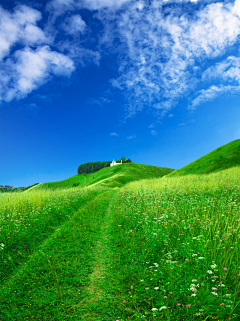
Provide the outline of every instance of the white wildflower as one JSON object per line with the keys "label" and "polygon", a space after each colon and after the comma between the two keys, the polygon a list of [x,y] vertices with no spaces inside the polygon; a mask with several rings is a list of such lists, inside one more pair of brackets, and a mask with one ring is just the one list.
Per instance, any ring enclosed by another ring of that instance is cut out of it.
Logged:
{"label": "white wildflower", "polygon": [[168,309],[167,308],[166,306],[162,306],[159,310],[160,311],[164,309]]}

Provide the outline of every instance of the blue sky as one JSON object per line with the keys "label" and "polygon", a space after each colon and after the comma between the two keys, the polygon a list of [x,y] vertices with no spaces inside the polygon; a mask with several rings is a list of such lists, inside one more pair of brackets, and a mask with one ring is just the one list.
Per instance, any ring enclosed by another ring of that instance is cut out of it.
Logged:
{"label": "blue sky", "polygon": [[27,0],[16,1],[2,0],[0,7],[0,185],[26,186],[39,182],[47,182],[61,180],[76,174],[79,164],[87,162],[117,159],[124,156],[138,163],[178,169],[218,147],[240,137],[240,1],[121,0],[51,0],[47,1]]}

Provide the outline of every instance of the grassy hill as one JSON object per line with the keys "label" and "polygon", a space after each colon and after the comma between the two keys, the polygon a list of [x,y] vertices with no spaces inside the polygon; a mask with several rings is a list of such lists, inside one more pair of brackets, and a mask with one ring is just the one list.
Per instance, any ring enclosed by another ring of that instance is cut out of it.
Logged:
{"label": "grassy hill", "polygon": [[205,174],[219,171],[237,166],[240,166],[240,139],[238,139],[222,146],[205,155],[189,164],[180,169],[175,171],[168,174],[168,177],[172,177],[185,175],[192,174]]}
{"label": "grassy hill", "polygon": [[[240,320],[239,292],[240,232],[240,166],[235,166],[212,174],[171,177],[167,175],[172,169],[130,163],[104,169],[92,174],[76,175],[60,182],[41,184],[24,192],[3,193],[0,197],[0,321],[11,320],[60,321],[91,321],[136,320],[161,321]],[[232,156],[223,164],[234,165],[231,149],[228,145],[239,147],[239,140],[237,145],[233,142],[220,148],[225,156]],[[75,183],[79,183],[78,187],[72,188]]]}
{"label": "grassy hill", "polygon": [[104,168],[94,173],[75,175],[67,179],[61,181],[48,183],[42,183],[28,190],[35,190],[35,191],[44,189],[73,188],[74,184],[78,184],[83,187],[90,186],[101,186],[114,188],[115,187],[120,187],[124,185],[129,182],[149,178],[158,178],[170,173],[175,170],[173,169],[162,167],[158,167],[149,165],[145,165],[134,163],[127,163],[117,166]]}

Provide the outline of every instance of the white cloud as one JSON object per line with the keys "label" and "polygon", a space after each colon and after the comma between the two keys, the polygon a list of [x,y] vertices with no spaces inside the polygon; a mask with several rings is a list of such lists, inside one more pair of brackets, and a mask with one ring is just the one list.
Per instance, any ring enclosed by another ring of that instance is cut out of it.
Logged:
{"label": "white cloud", "polygon": [[85,22],[81,17],[81,16],[77,14],[75,15],[70,16],[72,17],[68,17],[63,25],[63,28],[68,34],[73,35],[78,35],[80,32],[81,34],[85,33],[86,29],[87,26]]}
{"label": "white cloud", "polygon": [[76,7],[75,4],[75,0],[52,0],[47,4],[46,9],[47,11],[51,12],[53,16],[53,20],[55,20],[57,16],[59,16],[67,11],[72,11],[77,8]]}
{"label": "white cloud", "polygon": [[27,48],[15,52],[12,58],[9,58],[6,62],[1,64],[0,85],[0,99],[6,101],[10,101],[15,98],[19,99],[24,97],[32,91],[50,79],[51,75],[64,76],[69,76],[73,71],[75,69],[73,61],[67,57],[57,52],[53,51],[47,45],[34,50]]}
{"label": "white cloud", "polygon": [[[15,98],[19,99],[24,97],[32,91],[50,79],[52,75],[61,76],[69,76],[75,68],[74,63],[69,57],[55,51],[52,51],[48,45],[53,40],[46,36],[43,30],[37,26],[37,22],[41,19],[41,12],[24,5],[15,8],[12,14],[0,7],[0,70],[0,101],[10,101]],[[17,45],[19,47],[13,47]]]}
{"label": "white cloud", "polygon": [[119,70],[119,77],[111,80],[111,84],[123,92],[128,100],[129,114],[133,115],[137,110],[141,110],[146,106],[169,111],[178,103],[179,99],[190,94],[199,85],[199,81],[205,61],[223,56],[226,51],[239,41],[240,29],[240,22],[236,4],[239,0],[234,3],[211,3],[192,10],[191,14],[185,13],[181,7],[173,7],[165,14],[166,9],[161,1],[154,0],[150,2],[145,1],[141,11],[134,1],[129,3],[127,9],[116,15],[102,13],[97,16],[105,21],[106,35],[105,41],[112,41],[111,34],[118,36],[122,42]]}
{"label": "white cloud", "polygon": [[121,7],[124,4],[130,1],[131,0],[80,0],[82,1],[77,1],[78,5],[80,2],[80,6],[87,8],[91,10],[98,10],[104,8],[110,8],[117,9]]}
{"label": "white cloud", "polygon": [[149,129],[155,128],[155,124],[151,124],[151,126],[150,124],[148,128],[151,128]]}
{"label": "white cloud", "polygon": [[206,80],[221,79],[221,77],[223,81],[236,81],[239,85],[240,83],[240,58],[238,57],[229,56],[228,58],[212,66],[205,70],[202,76],[202,79],[206,81]]}
{"label": "white cloud", "polygon": [[110,136],[114,136],[117,137],[120,136],[116,133],[110,133]]}
{"label": "white cloud", "polygon": [[227,86],[221,85],[219,86],[213,85],[207,89],[203,89],[199,91],[200,94],[193,100],[191,105],[188,107],[190,110],[194,110],[196,107],[197,106],[208,101],[214,100],[215,98],[219,96],[227,93],[231,93],[233,94],[240,91],[240,86],[236,86],[226,85]]}
{"label": "white cloud", "polygon": [[221,82],[223,84],[217,85],[211,85],[209,88],[200,90],[197,97],[193,100],[191,106],[190,104],[189,109],[194,109],[200,104],[205,102],[210,101],[221,95],[228,93],[233,94],[240,91],[240,58],[231,56],[226,59],[206,69],[202,75],[203,81],[211,81],[216,80]]}
{"label": "white cloud", "polygon": [[157,131],[155,130],[151,130],[151,135],[153,136],[157,136]]}
{"label": "white cloud", "polygon": [[182,123],[178,124],[179,128],[181,126],[184,126],[190,123],[194,123],[195,121],[196,120],[192,119],[191,120],[184,123]]}
{"label": "white cloud", "polygon": [[15,12],[11,13],[5,10],[0,6],[0,61],[9,54],[12,47],[17,43],[22,44],[29,46],[37,44],[46,43],[49,41],[42,30],[36,25],[41,18],[41,13],[34,9],[28,7],[24,5],[16,7],[14,11]]}
{"label": "white cloud", "polygon": [[232,11],[235,15],[240,16],[240,0],[236,0],[232,9]]}
{"label": "white cloud", "polygon": [[136,135],[131,135],[126,138],[128,139],[134,139],[138,136]]}
{"label": "white cloud", "polygon": [[[101,53],[83,47],[83,42],[87,42],[90,30],[79,14],[79,9],[99,10],[94,16],[102,20],[105,32],[98,43],[97,48],[104,48],[107,43],[111,52],[118,53],[119,77],[111,80],[111,85],[123,92],[127,99],[126,106],[129,117],[146,107],[157,109],[157,113],[162,117],[166,116],[179,100],[195,91],[197,87],[204,83],[204,89],[198,91],[198,96],[193,100],[191,108],[195,108],[201,103],[228,92],[237,92],[240,81],[240,58],[232,56],[204,71],[207,66],[212,63],[212,59],[220,59],[223,55],[227,54],[233,45],[239,45],[240,25],[240,0],[233,2],[216,2],[211,0],[201,1],[201,6],[197,5],[186,0],[185,6],[181,6],[181,0],[170,0],[165,7],[166,1],[158,0],[53,0],[48,3],[47,8],[49,16],[48,23],[43,30],[37,25],[42,17],[39,11],[23,5],[16,7],[12,13],[0,7],[0,59],[1,63],[0,80],[0,96],[2,100],[9,100],[18,97],[23,97],[55,75],[69,76],[78,64],[83,66],[90,62],[99,63]],[[62,27],[66,32],[60,43],[54,43],[56,33],[57,17],[64,14]],[[108,102],[101,97],[96,103],[100,104]],[[116,46],[113,40],[118,38],[120,45]],[[22,48],[14,52],[16,44]],[[52,44],[57,49],[60,53],[51,49]],[[28,71],[33,68],[32,76]],[[190,10],[184,10],[188,5]],[[171,6],[171,1],[176,3]]]}
{"label": "white cloud", "polygon": [[[71,41],[63,36],[61,42],[55,43],[55,37],[57,30],[54,23],[55,21],[50,14],[48,22],[42,30],[37,24],[43,18],[39,11],[25,5],[21,5],[14,8],[12,12],[5,10],[0,6],[0,101],[10,101],[13,99],[19,99],[24,97],[52,78],[52,76],[60,76],[69,77],[75,69],[78,64],[83,66],[87,63],[92,62],[98,64],[100,58],[100,54],[89,49],[82,47],[78,39]],[[65,31],[71,34],[81,33],[85,33],[86,25],[80,15],[76,14],[67,19],[64,25]],[[62,1],[60,5],[68,7],[73,1]]]}
{"label": "white cloud", "polygon": [[72,11],[76,9],[87,8],[85,9],[94,10],[100,10],[106,8],[114,9],[114,10],[118,9],[123,5],[126,3],[130,2],[132,0],[52,0],[52,1],[48,3],[47,8],[48,11],[53,12],[54,16],[58,16],[68,11]]}
{"label": "white cloud", "polygon": [[112,101],[105,97],[100,97],[99,99],[95,99],[91,98],[88,100],[88,104],[93,104],[97,105],[102,106],[111,102]]}

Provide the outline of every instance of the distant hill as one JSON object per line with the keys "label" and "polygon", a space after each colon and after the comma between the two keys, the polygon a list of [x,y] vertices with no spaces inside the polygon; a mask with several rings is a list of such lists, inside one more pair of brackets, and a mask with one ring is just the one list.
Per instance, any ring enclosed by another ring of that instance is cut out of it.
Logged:
{"label": "distant hill", "polygon": [[185,175],[192,174],[205,174],[219,171],[233,167],[240,166],[240,139],[238,139],[222,146],[205,155],[200,158],[181,168],[169,174],[168,173],[168,177],[172,177]]}
{"label": "distant hill", "polygon": [[61,181],[48,183],[42,183],[34,187],[29,190],[51,189],[66,188],[71,188],[75,186],[80,186],[84,187],[89,186],[95,186],[99,185],[109,187],[120,187],[131,181],[134,181],[143,179],[158,178],[168,174],[174,170],[174,169],[162,167],[158,167],[149,165],[145,165],[134,163],[124,163],[124,164],[111,167],[107,167],[100,170],[94,173],[75,175],[67,179]]}

